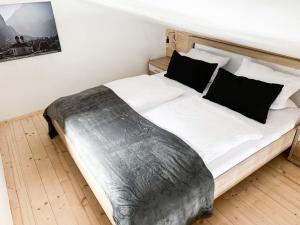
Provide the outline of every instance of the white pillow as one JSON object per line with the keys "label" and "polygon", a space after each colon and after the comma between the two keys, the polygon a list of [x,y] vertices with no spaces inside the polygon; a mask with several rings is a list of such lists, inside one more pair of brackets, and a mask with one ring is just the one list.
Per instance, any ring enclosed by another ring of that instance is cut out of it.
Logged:
{"label": "white pillow", "polygon": [[300,77],[295,76],[290,74],[277,71],[274,70],[269,67],[253,62],[249,58],[244,58],[242,64],[238,70],[235,74],[239,76],[243,76],[251,79],[260,80],[268,83],[272,83],[284,85],[283,89],[271,106],[271,109],[280,109],[287,108],[288,99],[300,89]]}
{"label": "white pillow", "polygon": [[218,72],[219,67],[223,67],[229,62],[230,58],[231,57],[217,55],[212,53],[208,52],[198,49],[192,48],[185,56],[198,60],[200,60],[204,61],[208,63],[217,63],[218,65],[218,66],[213,75],[210,81],[211,82],[214,80]]}

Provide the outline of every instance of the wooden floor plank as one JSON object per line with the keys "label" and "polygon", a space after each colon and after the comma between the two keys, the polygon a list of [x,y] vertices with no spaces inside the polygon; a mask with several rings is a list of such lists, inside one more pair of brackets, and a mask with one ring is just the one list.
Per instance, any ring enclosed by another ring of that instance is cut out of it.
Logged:
{"label": "wooden floor plank", "polygon": [[[47,134],[47,125],[42,115],[38,113],[6,122],[0,124],[0,150],[2,157],[9,197],[15,225],[111,225],[102,208],[83,177],[63,143],[58,137],[51,141]],[[283,156],[279,156],[216,200],[212,217],[198,221],[192,225],[245,225],[249,224],[278,225],[300,225],[300,168],[290,163]]]}
{"label": "wooden floor plank", "polygon": [[22,223],[25,225],[29,225],[36,224],[36,219],[34,215],[27,189],[26,182],[24,178],[24,172],[21,165],[21,159],[18,153],[17,147],[16,146],[15,137],[12,131],[11,124],[10,125],[6,124],[6,134],[7,140],[9,144],[9,156],[11,160],[13,168],[13,173],[18,200],[19,200],[22,219]]}
{"label": "wooden floor plank", "polygon": [[[71,207],[74,217],[80,225],[83,224],[90,224],[88,217],[85,211],[83,206],[81,205],[81,201],[76,194],[75,190],[73,187],[72,183],[69,178],[65,171],[63,165],[62,167],[61,162],[54,147],[48,147],[46,148],[57,175],[60,181],[60,183],[63,189],[69,204]],[[60,198],[60,195],[56,197]]]}
{"label": "wooden floor plank", "polygon": [[242,183],[237,186],[234,187],[223,195],[231,199],[237,202],[238,206],[240,202],[246,210],[245,212],[247,212],[247,216],[251,215],[251,218],[253,218],[256,224],[262,224],[269,225],[267,224],[273,225],[277,225],[277,222],[271,217],[266,215],[262,209],[265,209],[270,210],[262,204],[260,204],[259,200],[253,196],[248,197],[247,195],[247,191],[243,187],[243,183]]}
{"label": "wooden floor plank", "polygon": [[12,216],[14,219],[14,223],[17,225],[23,225],[24,223],[23,224],[22,212],[20,203],[17,192],[17,188],[15,180],[16,179],[14,175],[15,166],[13,161],[11,157],[10,156],[10,151],[8,143],[7,138],[4,131],[4,124],[0,124],[0,150],[3,166],[4,167],[6,184],[9,197],[9,202],[12,214]]}
{"label": "wooden floor plank", "polygon": [[233,225],[232,221],[231,223],[225,216],[223,216],[215,207],[213,211],[213,216],[209,218],[205,219],[211,223],[209,224],[216,225]]}
{"label": "wooden floor plank", "polygon": [[109,225],[111,224],[109,220],[104,211],[100,205],[92,191],[88,185],[86,185],[83,189],[84,195],[85,193],[86,198],[90,205],[92,210],[93,210],[94,214],[99,222],[103,225]]}
{"label": "wooden floor plank", "polygon": [[300,187],[296,190],[292,188],[288,185],[289,181],[288,179],[284,182],[280,180],[277,176],[274,176],[273,171],[266,167],[256,172],[256,173],[249,177],[253,184],[257,188],[274,200],[279,204],[286,209],[290,211],[291,214],[295,215],[300,222]]}
{"label": "wooden floor plank", "polygon": [[80,201],[86,212],[89,216],[88,218],[90,222],[92,225],[101,223],[97,221],[95,216],[92,212],[92,210],[90,206],[86,200],[86,196],[84,194],[82,190],[83,185],[87,183],[84,180],[84,184],[81,183],[82,181],[83,180],[78,178],[78,172],[71,169],[75,167],[73,167],[68,164],[69,158],[66,158],[66,152],[63,152],[62,149],[65,149],[61,146],[63,145],[61,141],[58,141],[60,137],[56,137],[54,141],[55,145],[56,148],[59,153],[59,157],[60,161],[63,166],[64,170],[67,171],[68,176],[70,180],[75,191],[75,193],[77,197]]}
{"label": "wooden floor plank", "polygon": [[[95,215],[90,206],[89,202],[84,201],[86,198],[81,188],[83,185],[78,182],[75,177],[80,175],[78,174],[79,171],[74,162],[71,158],[66,159],[61,149],[65,150],[62,144],[57,137],[51,142],[54,144],[50,145],[44,141],[45,146],[49,153],[49,157],[51,158],[53,162],[59,169],[57,172],[61,178],[64,177],[61,182],[62,186],[66,189],[65,192],[70,194],[68,196],[73,203],[73,209],[77,211],[77,220],[80,220],[78,224],[84,224],[89,223],[93,225],[101,224],[101,221],[97,220]],[[45,138],[44,134],[47,134],[47,130],[45,126],[42,125],[43,122],[40,117],[36,117],[34,123],[40,128],[39,131],[41,135],[41,138]],[[80,174],[81,177],[80,182],[82,182],[86,185],[85,181],[81,174]],[[75,165],[70,169],[69,165]],[[72,190],[70,192],[66,190]],[[66,162],[69,161],[69,164]]]}
{"label": "wooden floor plank", "polygon": [[[33,157],[36,163],[38,171],[42,180],[48,199],[44,203],[45,205],[49,204],[55,216],[58,225],[63,225],[67,224],[72,225],[78,225],[73,215],[70,207],[67,203],[65,194],[57,177],[54,169],[43,145],[35,128],[32,118],[28,118],[21,121],[23,129],[26,135],[26,138],[33,155]],[[58,195],[61,198],[57,198]]]}
{"label": "wooden floor plank", "polygon": [[[236,195],[238,195],[245,202],[255,208],[259,209],[260,212],[268,218],[270,218],[274,225],[281,224],[286,225],[288,224],[283,217],[281,217],[274,208],[265,203],[263,199],[261,199],[256,196],[255,197],[255,192],[250,187],[248,190],[248,185],[245,185],[241,183],[241,184],[234,188],[233,188],[232,192]],[[253,215],[248,215],[251,216]]]}
{"label": "wooden floor plank", "polygon": [[52,210],[49,204],[45,204],[48,200],[47,195],[45,190],[39,173],[34,159],[26,138],[20,121],[14,121],[12,125],[16,140],[16,147],[17,149],[16,154],[19,154],[20,163],[22,168],[23,174],[26,184],[27,191],[36,220],[38,224],[43,224],[48,225],[57,224]]}
{"label": "wooden floor plank", "polygon": [[201,219],[197,221],[192,225],[211,225],[209,221],[205,219]]}
{"label": "wooden floor plank", "polygon": [[[43,126],[42,123],[41,117],[37,117],[36,119],[35,117],[35,124],[40,127],[39,131],[38,131],[41,139],[48,139],[53,144],[49,144],[46,140],[42,141],[49,157],[54,168],[58,178],[67,198],[73,212],[74,217],[80,225],[83,224],[90,224],[90,221],[87,214],[86,213],[84,208],[81,203],[81,199],[76,195],[76,192],[72,183],[70,180],[70,173],[72,173],[72,171],[67,170],[66,171],[65,166],[63,166],[61,162],[61,158],[63,158],[62,154],[55,146],[55,140],[52,142],[49,138],[49,137],[44,135],[47,133],[46,127]],[[39,123],[39,125],[36,124]]]}
{"label": "wooden floor plank", "polygon": [[252,217],[249,217],[243,213],[247,213],[247,211],[243,211],[243,208],[235,203],[235,202],[230,199],[226,199],[221,196],[221,197],[217,199],[214,207],[218,210],[221,214],[226,215],[227,218],[231,223],[236,224],[252,225],[255,223],[252,221]]}
{"label": "wooden floor plank", "polygon": [[274,196],[270,196],[266,194],[256,187],[251,178],[245,178],[247,179],[234,189],[240,188],[242,188],[242,190],[239,194],[243,199],[259,209],[269,218],[272,218],[272,221],[275,221],[280,224],[285,224],[289,225],[294,224],[298,224],[298,219],[293,215],[285,208],[273,199]]}
{"label": "wooden floor plank", "polygon": [[291,163],[283,157],[277,157],[270,162],[267,166],[275,170],[280,173],[285,177],[289,179],[293,182],[299,185],[300,185],[300,172],[299,167],[292,163]]}
{"label": "wooden floor plank", "polygon": [[256,224],[258,225],[262,224],[266,225],[273,224],[265,215],[259,212],[256,207],[251,206],[253,205],[248,204],[244,201],[238,196],[230,193],[230,191],[220,196],[220,199],[223,199],[222,198],[230,202],[231,202],[232,205],[245,216],[248,218],[250,214],[251,215],[250,220],[252,224]]}

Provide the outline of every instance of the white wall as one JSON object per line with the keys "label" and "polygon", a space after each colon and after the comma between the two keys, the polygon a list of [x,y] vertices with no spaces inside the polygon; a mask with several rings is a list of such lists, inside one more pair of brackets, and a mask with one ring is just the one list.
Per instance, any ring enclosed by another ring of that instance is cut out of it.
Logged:
{"label": "white wall", "polygon": [[8,195],[7,190],[4,173],[4,170],[2,162],[1,155],[0,156],[0,225],[13,225],[13,222],[10,208],[9,203]]}
{"label": "white wall", "polygon": [[[56,98],[102,84],[115,79],[146,73],[148,59],[165,55],[165,27],[150,22],[146,22],[139,18],[92,3],[81,0],[53,0],[52,2],[58,30],[62,48],[62,52],[48,55],[0,63],[0,120],[20,115],[44,108]],[[16,1],[1,0],[1,4],[8,3],[15,3]]]}
{"label": "white wall", "polygon": [[100,0],[87,0],[103,4],[154,20],[179,29],[189,31],[193,33],[205,35],[245,45],[279,53],[294,57],[300,58],[300,0],[196,0]]}

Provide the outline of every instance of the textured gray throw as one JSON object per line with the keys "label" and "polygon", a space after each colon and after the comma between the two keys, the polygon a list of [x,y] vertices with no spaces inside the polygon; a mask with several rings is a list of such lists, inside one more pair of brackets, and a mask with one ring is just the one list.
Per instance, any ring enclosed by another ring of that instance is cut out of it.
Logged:
{"label": "textured gray throw", "polygon": [[183,225],[193,223],[196,219],[210,215],[213,203],[214,187],[213,177],[198,154],[177,136],[157,126],[140,115],[121,99],[110,89],[104,86],[99,86],[74,95],[58,99],[47,108],[44,115],[49,125],[49,134],[52,138],[57,135],[50,118],[56,120],[64,130],[67,136],[77,151],[92,152],[92,157],[96,155],[101,158],[101,162],[86,164],[87,168],[95,166],[100,170],[94,175],[109,199],[113,207],[113,217],[117,225]]}

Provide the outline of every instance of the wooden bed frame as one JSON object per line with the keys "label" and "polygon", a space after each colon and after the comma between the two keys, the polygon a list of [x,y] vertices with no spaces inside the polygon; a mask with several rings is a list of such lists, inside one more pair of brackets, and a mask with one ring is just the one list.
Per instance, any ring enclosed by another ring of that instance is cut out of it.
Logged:
{"label": "wooden bed frame", "polygon": [[[292,145],[296,132],[296,128],[292,129],[275,141],[257,152],[232,168],[215,179],[215,193],[214,195],[215,199],[230,189],[258,169],[287,149]],[[238,45],[231,43],[205,37],[194,36],[188,33],[176,31],[168,30],[167,35],[168,35],[167,54],[170,56],[175,49],[182,52],[186,52],[193,47],[194,43],[198,43],[247,56],[253,57],[258,59],[291,67],[300,69],[300,60],[260,50]],[[103,190],[98,185],[93,178],[88,175],[85,171],[85,165],[83,165],[79,159],[75,149],[65,135],[63,130],[55,120],[53,123],[58,132],[60,137],[70,152],[70,153],[77,165],[102,207],[112,224],[115,224],[112,216],[113,212],[112,207]]]}

